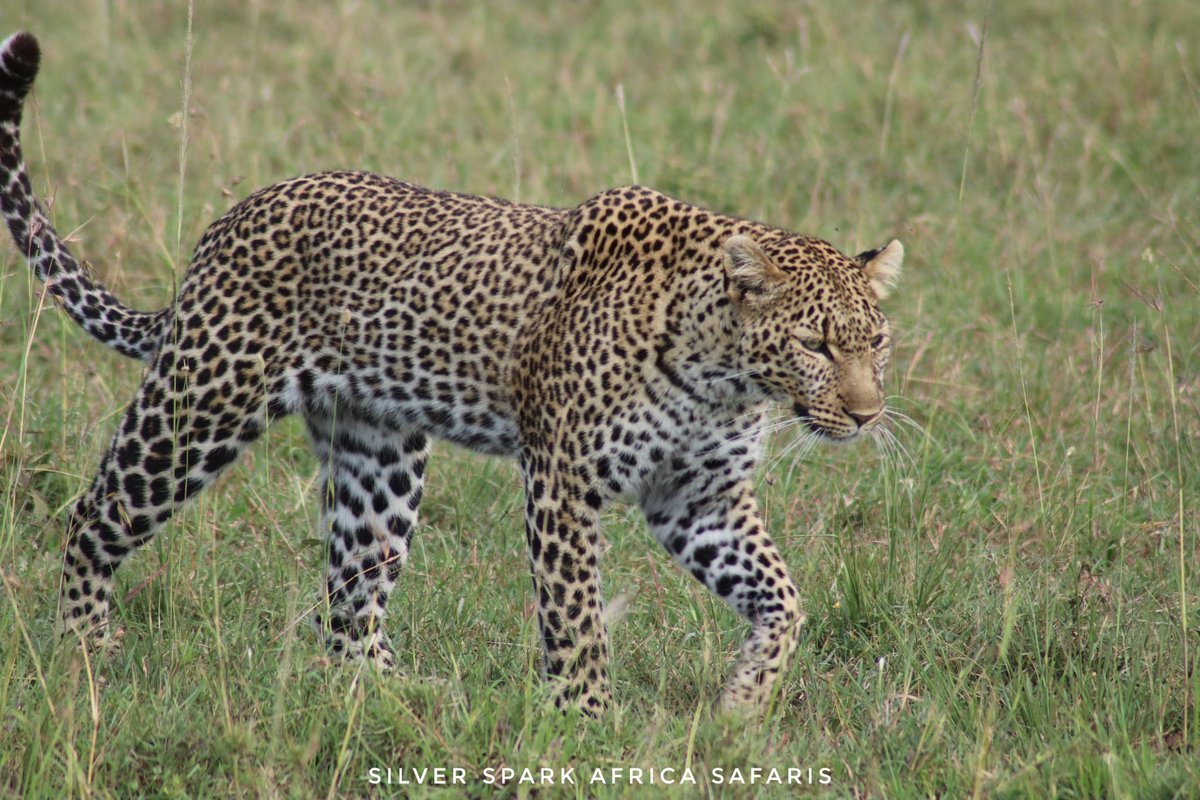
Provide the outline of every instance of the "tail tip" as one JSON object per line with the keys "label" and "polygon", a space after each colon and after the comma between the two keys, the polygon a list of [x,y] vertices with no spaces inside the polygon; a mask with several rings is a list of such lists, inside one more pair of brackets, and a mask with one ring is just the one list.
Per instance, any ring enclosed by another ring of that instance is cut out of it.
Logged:
{"label": "tail tip", "polygon": [[27,91],[36,76],[40,62],[40,47],[36,38],[30,33],[22,31],[11,35],[0,44],[0,88],[19,91]]}

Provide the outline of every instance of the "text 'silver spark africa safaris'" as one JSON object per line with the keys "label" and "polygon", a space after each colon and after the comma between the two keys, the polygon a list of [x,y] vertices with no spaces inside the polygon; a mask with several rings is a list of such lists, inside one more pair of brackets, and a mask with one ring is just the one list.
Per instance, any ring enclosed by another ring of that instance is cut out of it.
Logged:
{"label": "text 'silver spark africa safaris'", "polygon": [[722,699],[727,706],[759,706],[768,698],[793,648],[804,617],[796,588],[757,511],[752,479],[774,402],[814,436],[843,441],[877,430],[884,413],[882,375],[890,353],[889,327],[877,304],[900,274],[900,242],[850,258],[823,241],[700,209],[641,186],[606,191],[571,209],[554,209],[426,189],[374,174],[334,171],[288,180],[255,193],[213,223],[202,236],[173,306],[151,314],[128,309],[80,268],[34,196],[19,148],[19,118],[39,65],[39,45],[31,35],[19,32],[0,45],[0,206],[16,246],[65,312],[99,341],[148,365],[92,484],[70,514],[61,590],[65,629],[104,637],[115,569],[283,414],[303,415],[321,466],[322,530],[328,541],[327,601],[315,621],[332,652],[387,668],[395,661],[383,620],[416,526],[430,436],[519,460],[525,486],[527,539],[547,675],[557,681],[557,702],[595,712],[609,703],[608,654],[600,585],[598,516],[618,495],[637,499],[656,538],[678,563],[750,621],[752,628]]}

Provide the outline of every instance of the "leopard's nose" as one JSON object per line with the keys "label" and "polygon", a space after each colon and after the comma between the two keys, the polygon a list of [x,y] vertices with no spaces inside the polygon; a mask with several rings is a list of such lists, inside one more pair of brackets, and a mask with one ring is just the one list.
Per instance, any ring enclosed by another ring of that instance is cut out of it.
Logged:
{"label": "leopard's nose", "polygon": [[866,412],[853,410],[844,407],[843,411],[857,423],[860,428],[864,427],[880,418],[883,413],[883,408],[878,409]]}

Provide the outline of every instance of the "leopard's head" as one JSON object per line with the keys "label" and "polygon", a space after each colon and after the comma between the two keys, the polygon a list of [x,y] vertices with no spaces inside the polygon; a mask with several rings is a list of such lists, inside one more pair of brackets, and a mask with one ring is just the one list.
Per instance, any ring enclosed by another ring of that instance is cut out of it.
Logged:
{"label": "leopard's head", "polygon": [[898,240],[851,259],[823,242],[801,237],[764,238],[761,243],[745,235],[733,235],[723,244],[727,291],[739,321],[738,366],[766,396],[788,405],[812,432],[830,440],[848,441],[878,425],[884,416],[883,374],[891,353],[890,325],[878,306],[899,278],[904,249]]}

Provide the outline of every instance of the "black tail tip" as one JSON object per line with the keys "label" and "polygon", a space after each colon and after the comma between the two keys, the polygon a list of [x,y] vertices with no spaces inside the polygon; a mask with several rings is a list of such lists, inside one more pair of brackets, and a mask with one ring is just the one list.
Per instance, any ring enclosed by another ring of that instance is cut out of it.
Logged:
{"label": "black tail tip", "polygon": [[36,76],[40,61],[40,47],[36,38],[28,32],[16,32],[0,43],[0,89],[23,93],[28,91]]}

